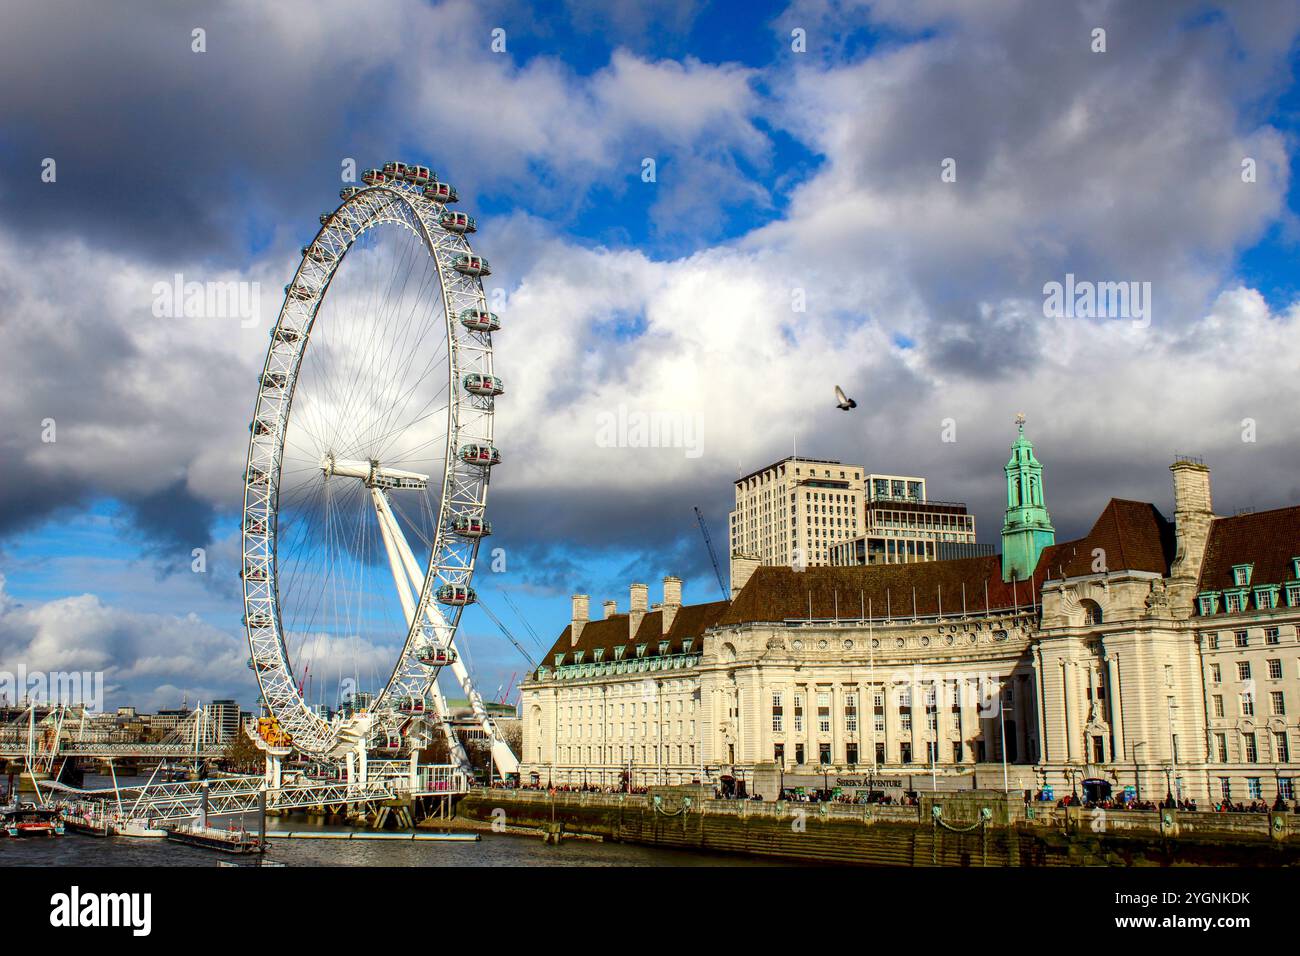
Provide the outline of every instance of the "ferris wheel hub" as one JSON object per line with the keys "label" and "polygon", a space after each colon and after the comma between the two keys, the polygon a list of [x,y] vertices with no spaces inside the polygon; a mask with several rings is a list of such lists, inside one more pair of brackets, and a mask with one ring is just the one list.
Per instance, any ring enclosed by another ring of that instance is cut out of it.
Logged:
{"label": "ferris wheel hub", "polygon": [[429,479],[428,475],[415,472],[385,467],[377,459],[363,460],[340,459],[328,454],[321,458],[320,467],[326,479],[333,476],[358,478],[369,488],[394,489],[425,489]]}

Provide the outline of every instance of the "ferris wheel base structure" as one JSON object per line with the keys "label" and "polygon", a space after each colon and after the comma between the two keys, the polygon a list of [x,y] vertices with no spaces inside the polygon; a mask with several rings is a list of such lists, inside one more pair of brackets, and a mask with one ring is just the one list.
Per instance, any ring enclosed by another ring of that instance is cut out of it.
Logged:
{"label": "ferris wheel base structure", "polygon": [[[473,218],[446,208],[459,197],[427,167],[394,162],[362,174],[364,184],[341,191],[342,205],[320,217],[321,228],[303,253],[271,336],[253,417],[245,477],[242,566],[246,626],[254,671],[267,709],[300,754],[347,766],[349,779],[365,779],[373,762],[410,763],[441,733],[454,764],[468,771],[470,759],[455,730],[437,678],[450,668],[500,775],[517,774],[519,761],[497,729],[455,643],[461,615],[477,599],[471,584],[480,539],[492,531],[485,515],[490,470],[502,460],[493,440],[493,412],[505,386],[493,372],[492,336],[501,322],[488,308],[481,280],[491,271],[464,238],[478,228]],[[365,710],[324,718],[308,704],[291,660],[290,643],[323,639],[354,645],[382,636],[381,617],[403,632],[402,647],[391,674]],[[371,283],[352,290],[346,277],[378,260],[384,264]],[[406,240],[406,253],[383,258],[382,235]],[[371,568],[387,564],[392,588],[368,581]],[[330,293],[350,251],[361,263],[345,272],[341,291]],[[333,619],[319,620],[333,596]]]}

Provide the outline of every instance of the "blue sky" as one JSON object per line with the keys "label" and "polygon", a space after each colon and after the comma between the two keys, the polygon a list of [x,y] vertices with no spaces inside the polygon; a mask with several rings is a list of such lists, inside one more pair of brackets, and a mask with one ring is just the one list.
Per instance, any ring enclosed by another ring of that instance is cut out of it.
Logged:
{"label": "blue sky", "polygon": [[[267,329],[151,317],[149,288],[172,277],[260,282],[268,299],[287,281],[319,212],[335,204],[342,161],[424,160],[457,185],[506,301],[497,359],[508,388],[497,417],[507,463],[494,478],[491,512],[508,571],[477,577],[487,603],[538,657],[541,653],[500,591],[506,591],[547,643],[567,622],[570,592],[627,603],[627,584],[681,574],[689,601],[715,600],[718,590],[691,508],[702,507],[725,568],[731,479],[798,449],[883,471],[926,474],[936,497],[970,502],[983,540],[997,540],[1001,475],[1015,411],[1028,413],[1060,539],[1084,532],[1110,495],[1150,500],[1168,511],[1167,460],[1176,449],[1209,457],[1220,512],[1300,501],[1294,462],[1296,279],[1297,14],[1290,4],[967,4],[955,0],[627,6],[391,1],[361,29],[350,3],[264,5],[230,0],[206,16],[207,52],[190,51],[190,15],[145,4],[132,14],[51,3],[12,17],[13,54],[1,66],[0,211],[1,442],[7,473],[0,496],[0,653],[7,662],[108,667],[117,696],[149,706],[255,692],[243,663],[234,542],[246,426]],[[1043,317],[1042,285],[1065,276],[1152,283],[1158,310],[1152,323]],[[593,438],[598,413],[619,408],[693,416],[706,438],[700,458],[677,449],[602,448]],[[464,640],[489,693],[525,664],[480,611],[468,612]],[[852,418],[831,407],[834,383],[860,401]],[[59,421],[60,442],[44,447],[36,437],[46,416]],[[59,160],[58,182],[39,181],[42,158]],[[959,441],[939,442],[940,421],[957,419]],[[192,548],[206,549],[207,571],[190,571]],[[1257,162],[1256,182],[1240,181],[1242,158]],[[1104,54],[1088,47],[1098,25],[1108,32]],[[494,28],[506,30],[506,53],[490,50]],[[1242,420],[1258,422],[1258,440],[1242,442]],[[792,51],[791,30],[805,31],[807,52]],[[947,157],[957,162],[954,184],[938,175]],[[656,160],[656,182],[642,182],[644,158]]]}

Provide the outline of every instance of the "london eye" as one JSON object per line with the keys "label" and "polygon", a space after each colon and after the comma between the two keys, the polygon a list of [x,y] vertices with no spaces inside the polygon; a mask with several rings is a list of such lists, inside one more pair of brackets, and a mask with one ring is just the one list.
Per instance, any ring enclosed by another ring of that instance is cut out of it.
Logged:
{"label": "london eye", "polygon": [[[455,640],[464,609],[476,600],[472,577],[480,544],[492,532],[486,511],[490,475],[502,456],[493,441],[493,414],[504,383],[494,374],[492,340],[500,319],[489,311],[482,284],[490,265],[468,244],[476,220],[452,207],[457,191],[425,166],[394,162],[363,172],[361,185],[342,189],[340,206],[324,214],[287,287],[258,382],[244,480],[241,569],[245,627],[263,703],[302,754],[333,761],[358,752],[405,758],[443,736],[453,762],[469,766],[438,679],[445,669],[454,675],[503,775],[518,771],[517,759],[499,735]],[[350,687],[349,705],[333,712],[310,698],[314,686]]]}

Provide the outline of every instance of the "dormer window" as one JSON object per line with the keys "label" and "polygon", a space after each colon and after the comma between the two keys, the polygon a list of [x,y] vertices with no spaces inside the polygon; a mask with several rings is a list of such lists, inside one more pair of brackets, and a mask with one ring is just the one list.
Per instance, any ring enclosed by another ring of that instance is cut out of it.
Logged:
{"label": "dormer window", "polygon": [[1267,610],[1276,608],[1279,605],[1277,600],[1279,588],[1275,585],[1266,585],[1255,589],[1254,593],[1256,609]]}
{"label": "dormer window", "polygon": [[1243,590],[1229,591],[1225,593],[1225,609],[1227,613],[1239,613],[1245,609],[1247,591]]}
{"label": "dormer window", "polygon": [[636,653],[638,658],[644,658],[647,647],[647,644],[639,644],[636,648]]}
{"label": "dormer window", "polygon": [[1286,593],[1287,593],[1287,604],[1292,607],[1300,607],[1300,582],[1292,582],[1287,585]]}
{"label": "dormer window", "polygon": [[670,647],[670,642],[666,641],[661,641],[658,646],[658,651],[659,655],[664,656],[668,654]]}
{"label": "dormer window", "polygon": [[564,657],[564,653],[554,654],[554,663],[557,668],[562,665]]}
{"label": "dormer window", "polygon": [[622,661],[626,647],[620,646],[614,648],[614,661]]}
{"label": "dormer window", "polygon": [[574,652],[574,664],[582,664],[585,652],[580,650]]}
{"label": "dormer window", "polygon": [[593,661],[598,663],[602,661],[604,653],[605,648],[598,648],[593,651]]}
{"label": "dormer window", "polygon": [[683,640],[682,645],[682,653],[687,654],[691,651],[693,644],[693,639],[688,638]]}
{"label": "dormer window", "polygon": [[1203,616],[1209,616],[1218,613],[1218,601],[1219,597],[1217,592],[1206,592],[1198,596],[1198,603],[1199,613]]}
{"label": "dormer window", "polygon": [[1293,567],[1292,568],[1293,577],[1300,579],[1300,556],[1291,558]]}
{"label": "dormer window", "polygon": [[1242,564],[1233,567],[1233,576],[1234,584],[1240,587],[1245,587],[1250,585],[1253,568],[1253,564]]}

